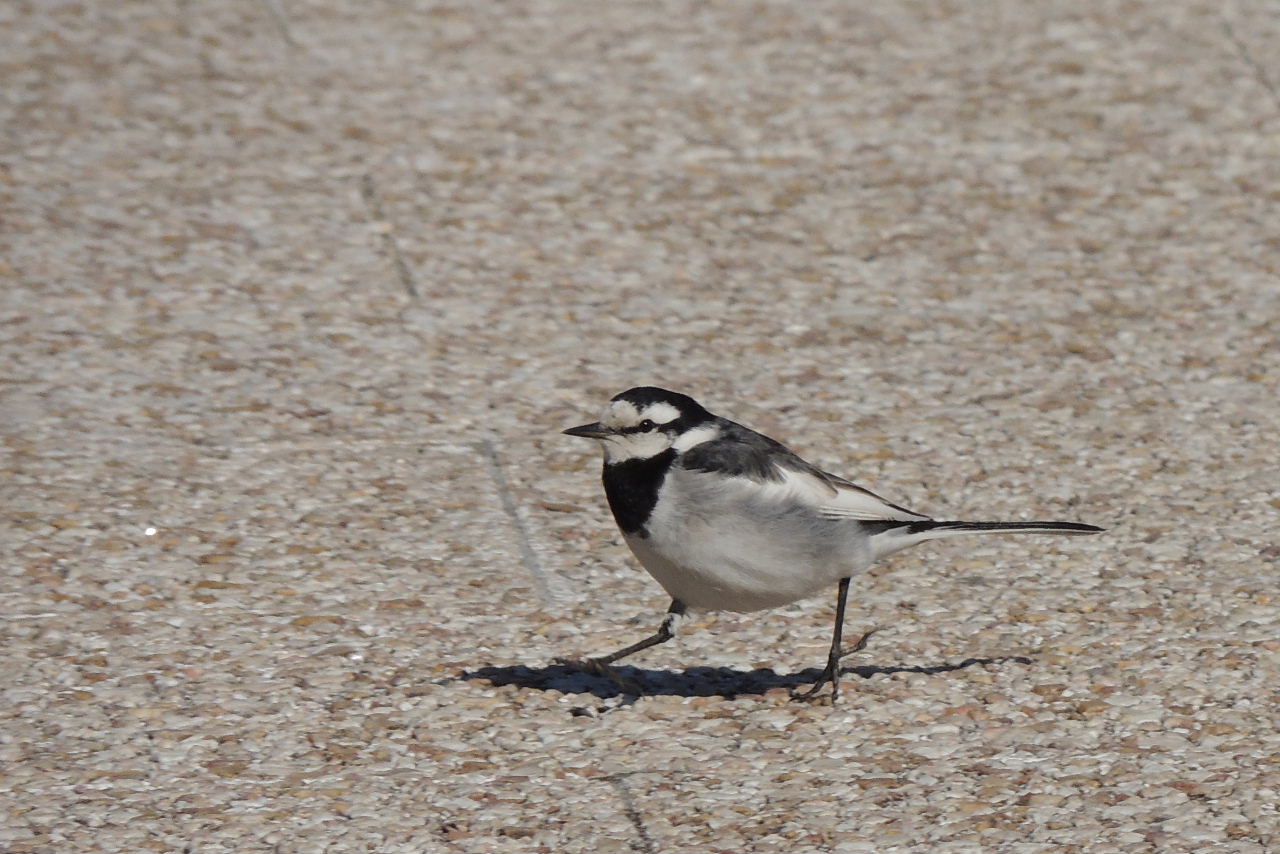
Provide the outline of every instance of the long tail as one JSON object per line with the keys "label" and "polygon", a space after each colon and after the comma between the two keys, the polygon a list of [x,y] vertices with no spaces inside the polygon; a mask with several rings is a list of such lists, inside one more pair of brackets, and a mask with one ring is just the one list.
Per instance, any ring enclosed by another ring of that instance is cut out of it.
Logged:
{"label": "long tail", "polygon": [[1036,521],[1032,522],[992,522],[936,521],[930,520],[905,523],[901,522],[880,522],[862,523],[873,528],[870,532],[874,555],[880,557],[928,540],[962,534],[979,533],[1033,533],[1071,535],[1085,535],[1101,533],[1106,529],[1081,523]]}
{"label": "long tail", "polygon": [[955,521],[926,521],[907,524],[907,532],[911,534],[928,534],[928,539],[960,533],[975,532],[998,533],[1052,533],[1074,535],[1102,533],[1105,529],[1087,524],[1067,522],[977,522]]}

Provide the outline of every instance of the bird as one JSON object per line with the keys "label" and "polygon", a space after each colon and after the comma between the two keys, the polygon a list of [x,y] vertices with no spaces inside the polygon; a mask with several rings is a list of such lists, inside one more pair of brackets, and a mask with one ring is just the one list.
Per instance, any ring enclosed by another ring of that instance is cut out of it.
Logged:
{"label": "bird", "polygon": [[666,615],[653,635],[604,656],[562,660],[594,673],[613,676],[612,663],[674,638],[678,622],[690,611],[755,612],[810,598],[836,585],[835,622],[825,668],[809,690],[791,692],[796,700],[817,700],[824,685],[831,684],[830,703],[839,699],[841,658],[864,648],[874,628],[846,650],[841,641],[850,582],[877,560],[928,540],[966,534],[1027,533],[1086,535],[1105,531],[1098,526],[1066,521],[971,522],[938,520],[893,503],[850,481],[819,469],[773,438],[709,411],[687,394],[641,385],[612,396],[598,421],[564,430],[563,434],[597,441],[603,448],[602,482],[611,513],[633,555],[672,599]]}

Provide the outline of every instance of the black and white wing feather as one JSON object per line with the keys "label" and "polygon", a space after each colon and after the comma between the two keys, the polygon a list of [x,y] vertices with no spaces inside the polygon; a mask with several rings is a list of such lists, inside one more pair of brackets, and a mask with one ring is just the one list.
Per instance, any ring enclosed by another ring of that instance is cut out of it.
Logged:
{"label": "black and white wing feather", "polygon": [[778,498],[810,505],[821,517],[834,520],[918,522],[931,521],[929,517],[892,503],[870,491],[851,482],[818,469],[775,440],[733,422],[721,419],[717,423],[719,435],[714,439],[695,446],[685,453],[680,463],[686,469],[716,473],[724,476],[749,479],[759,485],[761,493],[775,493]]}
{"label": "black and white wing feather", "polygon": [[775,440],[730,421],[717,419],[718,434],[716,438],[690,449],[679,463],[685,468],[749,480],[759,496],[810,506],[820,517],[834,521],[845,520],[862,524],[873,545],[873,553],[878,557],[926,540],[967,533],[1022,533],[1093,534],[1104,530],[1095,526],[1064,522],[986,522],[940,521],[895,504],[856,484],[818,469]]}

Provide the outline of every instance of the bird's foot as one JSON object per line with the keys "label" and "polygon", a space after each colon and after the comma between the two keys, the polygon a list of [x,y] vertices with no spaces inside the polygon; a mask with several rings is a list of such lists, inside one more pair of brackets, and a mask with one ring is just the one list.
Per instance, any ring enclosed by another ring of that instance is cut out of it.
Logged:
{"label": "bird's foot", "polygon": [[[804,691],[793,690],[790,695],[790,700],[802,702],[810,702],[833,706],[838,697],[839,690],[838,673],[838,663],[832,662],[827,666],[814,684],[808,689]],[[830,694],[820,694],[821,689],[828,683],[832,683],[832,690]]]}
{"label": "bird's foot", "polygon": [[839,655],[843,658],[863,650],[872,636],[880,630],[878,626],[864,633],[852,646],[842,649]]}
{"label": "bird's foot", "polygon": [[[814,702],[832,705],[837,701],[839,694],[839,659],[863,650],[871,636],[877,632],[879,628],[873,628],[865,632],[853,645],[841,649],[837,656],[829,659],[827,666],[814,684],[808,689],[804,691],[791,691],[791,700],[806,702]],[[829,682],[832,686],[830,694],[820,695],[821,688]]]}

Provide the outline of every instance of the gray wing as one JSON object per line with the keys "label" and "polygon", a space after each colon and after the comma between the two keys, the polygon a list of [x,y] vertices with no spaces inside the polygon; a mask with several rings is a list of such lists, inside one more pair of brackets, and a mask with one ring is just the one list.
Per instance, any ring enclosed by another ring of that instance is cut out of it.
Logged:
{"label": "gray wing", "polygon": [[683,455],[679,465],[689,470],[711,472],[757,482],[761,495],[776,494],[779,500],[799,501],[810,506],[823,518],[865,521],[928,521],[929,517],[892,503],[870,491],[849,481],[818,469],[775,440],[727,419],[720,419],[717,424],[720,429],[720,437],[693,447]]}

